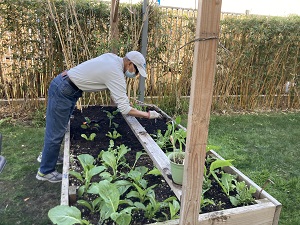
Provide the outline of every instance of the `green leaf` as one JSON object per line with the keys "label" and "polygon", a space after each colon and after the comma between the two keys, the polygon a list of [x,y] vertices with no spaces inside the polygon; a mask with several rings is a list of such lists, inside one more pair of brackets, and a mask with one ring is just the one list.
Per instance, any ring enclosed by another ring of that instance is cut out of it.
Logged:
{"label": "green leaf", "polygon": [[154,168],[146,174],[150,175],[154,175],[157,176],[161,175],[160,169],[159,171],[157,168]]}
{"label": "green leaf", "polygon": [[93,199],[92,205],[95,212],[97,206],[99,206],[99,208],[102,201],[102,199],[103,198],[100,197],[96,198],[94,201]]}
{"label": "green leaf", "polygon": [[181,117],[179,116],[178,115],[175,119],[176,126],[177,124],[178,126],[181,122]]}
{"label": "green leaf", "polygon": [[118,190],[115,184],[108,182],[110,181],[104,180],[97,183],[92,183],[91,187],[89,188],[88,193],[99,194],[105,202],[108,208],[112,210],[113,212],[117,211],[117,210],[119,203],[120,195]]}
{"label": "green leaf", "polygon": [[73,171],[69,171],[69,174],[73,176],[82,182],[83,182],[83,180],[82,176],[79,172]]}
{"label": "green leaf", "polygon": [[90,170],[88,171],[88,175],[90,178],[97,174],[98,174],[105,170],[107,168],[104,166],[97,166],[95,167],[94,167]]}
{"label": "green leaf", "polygon": [[78,204],[86,207],[92,212],[93,212],[93,208],[89,202],[85,200],[78,200],[77,202]]}
{"label": "green leaf", "polygon": [[94,140],[95,136],[96,138],[96,133],[91,133],[90,138],[89,136],[89,140],[92,140],[90,141]]}
{"label": "green leaf", "polygon": [[232,196],[229,196],[230,201],[232,204],[232,205],[236,206],[240,203],[239,202],[236,197]]}
{"label": "green leaf", "polygon": [[83,185],[84,186],[80,186],[77,192],[79,197],[81,197],[84,193],[86,191],[86,187]]}
{"label": "green leaf", "polygon": [[129,225],[131,221],[131,217],[130,213],[128,213],[122,210],[120,213],[116,212],[111,215],[111,218],[119,225]]}
{"label": "green leaf", "polygon": [[[82,123],[81,128],[86,129],[89,127],[85,124],[83,124]],[[82,134],[81,136],[83,137]]]}
{"label": "green leaf", "polygon": [[144,210],[146,210],[146,208],[144,204],[140,202],[136,202],[135,201],[134,206],[136,206],[136,208]]}
{"label": "green leaf", "polygon": [[210,171],[214,171],[215,169],[220,168],[226,166],[232,166],[232,163],[230,163],[234,160],[225,160],[217,159],[216,161],[212,162],[210,167]]}
{"label": "green leaf", "polygon": [[88,138],[86,134],[81,134],[81,137],[87,140],[88,140]]}
{"label": "green leaf", "polygon": [[75,207],[71,206],[59,205],[49,210],[48,215],[48,216],[50,219],[54,224],[63,225],[84,224],[82,222],[80,210]]}
{"label": "green leaf", "polygon": [[116,169],[116,165],[118,165],[116,163],[117,159],[116,158],[112,152],[105,152],[102,154],[102,158],[105,163],[113,169]]}
{"label": "green leaf", "polygon": [[116,185],[119,191],[120,195],[124,194],[132,185],[132,183],[126,180],[119,180],[115,182]]}
{"label": "green leaf", "polygon": [[85,121],[89,124],[91,123],[91,119],[90,121],[89,117],[84,117]]}
{"label": "green leaf", "polygon": [[111,182],[113,179],[112,175],[108,172],[102,172],[100,175],[102,178]]}
{"label": "green leaf", "polygon": [[227,173],[223,173],[221,179],[221,181],[224,187],[227,191],[226,192],[227,195],[229,195],[229,192],[233,190],[235,186],[233,183],[234,179],[235,181],[235,176],[232,175]]}
{"label": "green leaf", "polygon": [[139,198],[140,196],[138,192],[136,191],[131,191],[125,196],[128,198]]}
{"label": "green leaf", "polygon": [[88,169],[89,164],[90,165],[93,165],[94,161],[94,157],[88,154],[82,154],[77,157],[82,166],[84,170]]}
{"label": "green leaf", "polygon": [[123,199],[125,200],[120,200],[119,205],[124,204],[126,204],[130,206],[133,206],[135,204],[131,201],[133,200],[127,199]]}

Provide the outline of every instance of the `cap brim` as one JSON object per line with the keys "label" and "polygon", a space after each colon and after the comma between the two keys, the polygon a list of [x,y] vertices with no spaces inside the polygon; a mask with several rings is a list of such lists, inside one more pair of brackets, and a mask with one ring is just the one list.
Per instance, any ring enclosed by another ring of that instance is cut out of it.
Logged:
{"label": "cap brim", "polygon": [[143,67],[137,66],[138,70],[140,75],[146,78],[147,76],[145,69]]}

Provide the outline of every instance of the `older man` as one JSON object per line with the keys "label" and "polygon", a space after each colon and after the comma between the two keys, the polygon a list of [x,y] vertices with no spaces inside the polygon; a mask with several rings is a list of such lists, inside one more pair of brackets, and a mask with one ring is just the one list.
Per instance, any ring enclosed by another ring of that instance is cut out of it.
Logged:
{"label": "older man", "polygon": [[84,62],[68,70],[63,72],[57,76],[51,81],[48,93],[48,99],[46,117],[46,127],[44,141],[44,145],[41,158],[40,167],[36,176],[37,180],[48,181],[54,183],[62,181],[62,174],[56,171],[55,167],[57,163],[61,144],[71,115],[78,99],[82,96],[82,92],[94,92],[109,89],[111,96],[121,113],[137,117],[152,119],[160,118],[162,116],[155,111],[144,112],[131,107],[127,94],[125,77],[134,78],[139,74],[144,77],[148,77],[145,70],[146,66],[145,59],[141,53],[136,51],[130,51],[122,58],[110,52]]}

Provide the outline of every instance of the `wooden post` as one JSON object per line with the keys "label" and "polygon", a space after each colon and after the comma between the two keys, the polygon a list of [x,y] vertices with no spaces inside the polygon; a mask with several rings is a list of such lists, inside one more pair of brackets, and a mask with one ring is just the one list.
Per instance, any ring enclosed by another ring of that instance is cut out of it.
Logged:
{"label": "wooden post", "polygon": [[195,41],[193,69],[192,78],[190,100],[188,119],[187,132],[186,155],[184,169],[184,174],[181,204],[180,218],[179,225],[187,224],[192,225],[200,224],[199,219],[200,200],[202,189],[203,176],[207,141],[211,107],[213,92],[213,86],[216,63],[216,55],[218,43],[220,17],[221,15],[221,6],[222,0],[199,0],[198,7],[197,23]]}
{"label": "wooden post", "polygon": [[112,0],[111,4],[110,21],[111,30],[110,33],[111,48],[111,52],[117,54],[118,52],[118,46],[117,48],[119,34],[118,25],[118,16],[119,0]]}

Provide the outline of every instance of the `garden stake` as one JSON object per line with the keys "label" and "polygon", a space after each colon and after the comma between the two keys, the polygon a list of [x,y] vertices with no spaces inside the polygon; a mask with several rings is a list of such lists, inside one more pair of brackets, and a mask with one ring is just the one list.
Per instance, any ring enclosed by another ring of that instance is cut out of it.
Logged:
{"label": "garden stake", "polygon": [[262,192],[269,183],[274,184],[276,184],[271,180],[269,179],[268,178],[262,187],[259,193],[258,197],[259,199]]}

